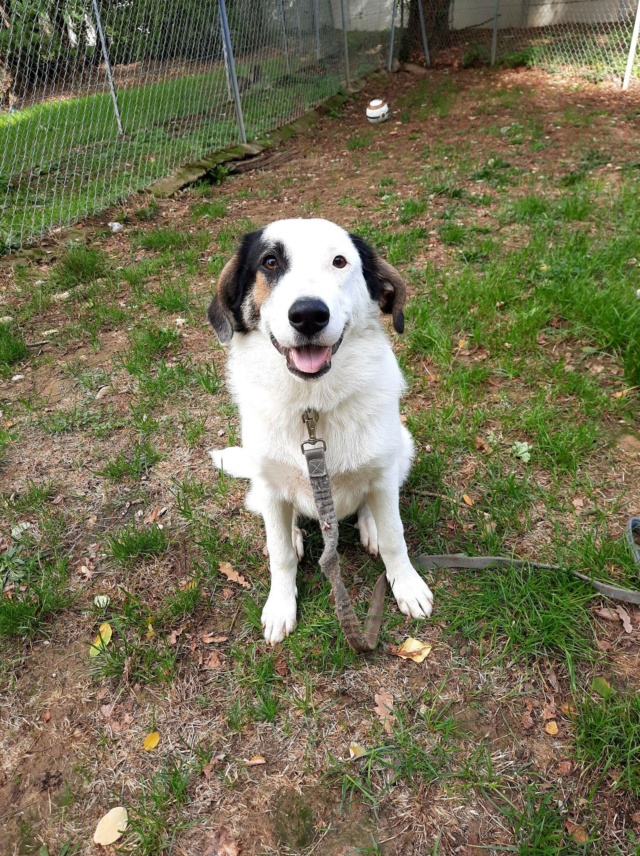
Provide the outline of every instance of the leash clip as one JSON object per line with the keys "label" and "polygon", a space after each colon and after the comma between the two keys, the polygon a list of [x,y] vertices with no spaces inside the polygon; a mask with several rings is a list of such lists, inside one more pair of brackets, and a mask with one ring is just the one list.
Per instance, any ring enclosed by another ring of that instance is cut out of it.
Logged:
{"label": "leash clip", "polygon": [[309,450],[314,449],[319,446],[326,452],[326,444],[324,440],[316,437],[316,429],[319,416],[318,411],[311,408],[307,408],[302,415],[302,420],[306,427],[310,438],[302,443],[301,448],[304,455]]}

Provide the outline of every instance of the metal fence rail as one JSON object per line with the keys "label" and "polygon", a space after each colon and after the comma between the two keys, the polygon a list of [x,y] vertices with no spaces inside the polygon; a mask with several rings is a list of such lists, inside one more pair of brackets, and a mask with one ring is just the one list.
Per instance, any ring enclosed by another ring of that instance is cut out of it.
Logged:
{"label": "metal fence rail", "polygon": [[19,246],[50,229],[101,210],[146,187],[181,164],[238,141],[254,138],[300,115],[359,76],[390,63],[395,56],[423,64],[517,61],[604,78],[637,80],[640,70],[635,59],[640,0],[171,0],[0,0],[0,250]]}

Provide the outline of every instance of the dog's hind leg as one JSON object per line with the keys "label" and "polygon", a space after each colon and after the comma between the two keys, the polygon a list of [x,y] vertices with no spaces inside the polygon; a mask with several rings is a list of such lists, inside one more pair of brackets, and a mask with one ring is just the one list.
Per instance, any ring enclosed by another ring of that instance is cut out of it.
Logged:
{"label": "dog's hind leg", "polygon": [[223,471],[230,476],[238,478],[252,478],[254,474],[254,468],[245,451],[242,447],[230,447],[220,450],[210,450],[209,454],[215,467]]}
{"label": "dog's hind leg", "polygon": [[376,524],[371,510],[365,501],[358,509],[358,516],[356,526],[359,530],[361,543],[365,550],[373,556],[378,556],[378,536]]}

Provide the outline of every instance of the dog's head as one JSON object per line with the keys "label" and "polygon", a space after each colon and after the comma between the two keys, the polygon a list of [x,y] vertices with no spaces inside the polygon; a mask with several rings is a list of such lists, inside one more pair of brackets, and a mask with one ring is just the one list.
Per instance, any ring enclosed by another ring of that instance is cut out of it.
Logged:
{"label": "dog's head", "polygon": [[404,326],[403,308],[406,300],[406,290],[399,273],[362,240],[328,221],[319,219],[293,219],[277,221],[262,229],[244,236],[238,249],[221,273],[216,294],[208,309],[208,317],[221,343],[229,343],[234,333],[245,334],[258,329],[268,337],[276,349],[282,354],[291,373],[304,380],[318,378],[330,370],[332,357],[351,328],[363,327],[377,309],[392,316],[394,329],[401,334]]}

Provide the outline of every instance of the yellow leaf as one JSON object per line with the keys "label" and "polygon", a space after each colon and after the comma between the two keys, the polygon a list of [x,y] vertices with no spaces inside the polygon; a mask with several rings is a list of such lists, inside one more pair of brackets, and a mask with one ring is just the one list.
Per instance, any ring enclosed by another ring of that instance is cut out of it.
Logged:
{"label": "yellow leaf", "polygon": [[89,650],[89,656],[94,657],[100,654],[109,643],[112,637],[112,629],[109,623],[106,622],[100,625],[97,636]]}
{"label": "yellow leaf", "polygon": [[473,501],[468,494],[463,494],[462,498],[465,504],[471,507],[474,505]]}
{"label": "yellow leaf", "polygon": [[155,632],[151,624],[148,624],[148,626],[146,634],[145,634],[147,638],[152,638],[155,634]]}
{"label": "yellow leaf", "polygon": [[126,808],[120,806],[111,809],[108,813],[104,815],[98,823],[93,838],[94,843],[104,846],[108,846],[118,840],[126,830],[128,822],[128,814]]}
{"label": "yellow leaf", "polygon": [[266,764],[266,760],[263,756],[259,755],[255,755],[251,759],[245,760],[246,766],[253,766],[262,765]]}
{"label": "yellow leaf", "polygon": [[432,649],[432,646],[417,639],[409,637],[405,641],[394,653],[398,656],[405,659],[410,659],[417,663],[421,663],[428,656]]}
{"label": "yellow leaf", "polygon": [[557,735],[559,730],[557,724],[555,720],[551,720],[546,723],[544,728],[545,732],[551,736]]}
{"label": "yellow leaf", "polygon": [[156,748],[160,740],[160,736],[159,732],[155,731],[148,734],[145,738],[143,742],[143,746],[146,751],[151,751]]}
{"label": "yellow leaf", "polygon": [[358,758],[366,754],[367,750],[363,747],[353,742],[349,743],[349,755],[350,759]]}
{"label": "yellow leaf", "polygon": [[186,590],[190,590],[196,588],[197,584],[196,580],[191,580],[186,584],[185,588]]}

